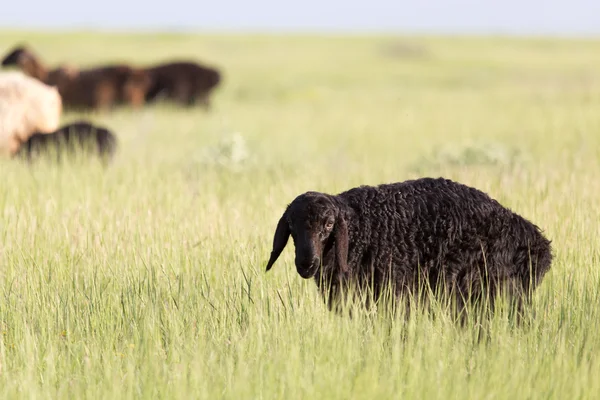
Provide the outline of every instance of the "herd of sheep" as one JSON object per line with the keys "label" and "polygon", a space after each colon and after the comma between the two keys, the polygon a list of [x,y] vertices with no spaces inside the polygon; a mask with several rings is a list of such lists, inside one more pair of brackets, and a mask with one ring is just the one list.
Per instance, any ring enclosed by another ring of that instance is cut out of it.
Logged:
{"label": "herd of sheep", "polygon": [[[298,274],[305,279],[314,279],[330,309],[338,310],[347,294],[364,294],[364,303],[378,302],[389,287],[393,298],[401,299],[405,305],[432,293],[439,298],[449,298],[460,315],[468,306],[484,303],[492,307],[499,295],[506,295],[520,311],[528,303],[534,290],[549,270],[553,259],[551,243],[536,225],[503,206],[486,194],[474,188],[442,178],[421,178],[405,182],[353,188],[337,195],[315,192],[302,193],[288,205],[276,226],[271,251],[266,270],[270,270],[284,249],[291,235],[295,248],[295,263]],[[99,109],[125,104],[135,107],[162,99],[189,106],[198,102],[208,108],[210,95],[222,78],[217,70],[190,62],[177,62],[143,68],[124,65],[112,65],[81,70],[67,64],[49,70],[28,48],[19,47],[7,53],[2,66],[16,66],[23,72],[4,72],[0,77],[0,118],[3,149],[13,156],[21,154],[28,156],[59,139],[70,143],[92,137],[97,150],[109,157],[115,150],[116,140],[109,130],[82,121],[58,128],[62,108]]]}
{"label": "herd of sheep", "polygon": [[159,101],[165,101],[188,107],[199,104],[206,109],[210,109],[210,95],[221,82],[222,76],[218,69],[187,60],[180,60],[143,67],[124,64],[112,64],[82,69],[70,63],[64,63],[54,68],[48,68],[28,46],[19,45],[8,52],[2,60],[2,68],[16,68],[21,71],[4,71],[0,73],[0,152],[11,157],[24,155],[30,160],[32,155],[50,148],[55,149],[58,142],[76,145],[70,147],[79,149],[91,141],[95,146],[85,148],[95,150],[105,160],[111,160],[117,142],[114,134],[105,128],[83,121],[59,127],[61,116],[64,110],[79,111],[93,111],[108,110],[120,106],[139,107]]}

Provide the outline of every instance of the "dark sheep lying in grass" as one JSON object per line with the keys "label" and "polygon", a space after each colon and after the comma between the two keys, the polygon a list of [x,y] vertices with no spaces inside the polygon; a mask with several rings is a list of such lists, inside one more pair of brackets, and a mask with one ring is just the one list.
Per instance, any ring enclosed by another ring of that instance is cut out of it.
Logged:
{"label": "dark sheep lying in grass", "polygon": [[91,154],[99,157],[103,163],[108,164],[112,159],[117,149],[118,141],[115,135],[110,131],[103,127],[95,125],[85,121],[78,121],[63,126],[54,132],[45,134],[39,133],[34,134],[26,141],[22,143],[14,157],[24,158],[29,161],[41,156],[56,156],[56,160],[60,161],[64,153],[77,156]]}
{"label": "dark sheep lying in grass", "polygon": [[360,291],[370,293],[376,302],[386,287],[391,287],[394,298],[420,298],[424,284],[440,298],[455,300],[454,309],[460,313],[470,304],[486,301],[491,308],[500,292],[507,294],[519,311],[550,268],[552,260],[551,242],[544,237],[537,226],[506,208],[479,190],[445,179],[422,178],[399,183],[357,187],[336,195],[313,192],[307,192],[295,198],[279,220],[274,236],[272,252],[265,270],[269,271],[285,247],[291,234],[295,245],[295,265],[300,276],[306,279],[314,278],[330,309],[337,307],[349,283]]}
{"label": "dark sheep lying in grass", "polygon": [[107,65],[95,68],[79,69],[73,66],[63,65],[51,70],[47,69],[35,54],[25,46],[17,46],[2,60],[2,66],[17,66],[26,74],[52,86],[56,86],[62,98],[64,108],[72,110],[92,110],[109,109],[117,105],[129,104],[135,107],[141,106],[145,101],[145,96],[150,84],[150,79],[147,73],[142,69],[137,69],[125,64]]}
{"label": "dark sheep lying in grass", "polygon": [[198,64],[193,62],[177,61],[178,62],[165,63],[144,69],[149,75],[151,83],[146,94],[146,102],[152,102],[162,99],[172,100],[181,104],[191,106],[198,102],[206,108],[210,108],[210,95],[220,83],[222,79],[221,73],[216,69]]}

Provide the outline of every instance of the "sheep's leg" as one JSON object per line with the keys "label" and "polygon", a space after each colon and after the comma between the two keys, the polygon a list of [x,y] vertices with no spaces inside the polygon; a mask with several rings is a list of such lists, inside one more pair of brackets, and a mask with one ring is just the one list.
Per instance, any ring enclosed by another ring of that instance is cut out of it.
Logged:
{"label": "sheep's leg", "polygon": [[110,110],[113,106],[115,102],[116,96],[115,88],[111,85],[105,83],[100,85],[97,89],[95,96],[95,101],[94,108],[103,111]]}
{"label": "sheep's leg", "polygon": [[20,139],[16,136],[11,136],[8,141],[8,145],[7,146],[9,153],[10,156],[13,157],[17,154],[20,148],[21,144],[21,143]]}
{"label": "sheep's leg", "polygon": [[132,92],[127,96],[126,100],[129,104],[131,106],[135,109],[140,109],[145,103],[145,97],[143,92],[139,92],[135,91],[137,92]]}
{"label": "sheep's leg", "polygon": [[135,84],[131,83],[127,83],[123,90],[123,95],[124,101],[135,109],[139,109],[145,104],[146,100],[146,94],[143,88],[139,87]]}
{"label": "sheep's leg", "polygon": [[[473,313],[478,317],[486,315],[491,316],[495,313],[497,307],[498,301],[505,300],[508,307],[509,316],[516,314],[517,322],[521,319],[524,308],[523,299],[524,294],[521,283],[517,278],[505,275],[505,273],[491,274],[483,268],[479,268],[473,267],[461,272],[456,281],[457,290],[456,295],[456,309],[463,324],[468,318],[468,314]],[[493,272],[511,270],[496,266]]]}
{"label": "sheep's leg", "polygon": [[496,295],[494,299],[492,299],[492,306],[494,302],[500,298],[504,298],[507,302],[509,315],[511,319],[515,319],[516,323],[520,325],[523,321],[524,316],[525,306],[529,299],[525,294],[526,294],[521,284],[520,280],[514,277],[504,277],[503,279],[495,283],[497,287],[495,291]]}
{"label": "sheep's leg", "polygon": [[187,83],[181,82],[175,86],[173,96],[179,103],[189,106],[193,106],[196,102],[196,98],[192,91]]}
{"label": "sheep's leg", "polygon": [[211,104],[210,100],[209,95],[208,93],[202,93],[198,98],[198,100],[202,107],[207,111],[209,111],[211,108]]}
{"label": "sheep's leg", "polygon": [[488,302],[493,296],[489,296],[489,292],[494,289],[494,286],[489,284],[489,278],[485,272],[478,265],[473,265],[465,268],[458,272],[452,285],[453,285],[453,299],[455,303],[454,309],[461,324],[465,325],[470,316],[476,318],[480,316],[480,313],[485,313],[494,306]]}

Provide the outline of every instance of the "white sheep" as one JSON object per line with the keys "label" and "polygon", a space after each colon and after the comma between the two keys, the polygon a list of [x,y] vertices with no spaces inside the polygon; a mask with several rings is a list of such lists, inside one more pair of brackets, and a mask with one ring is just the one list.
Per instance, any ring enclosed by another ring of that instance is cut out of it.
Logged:
{"label": "white sheep", "polygon": [[0,73],[0,152],[4,155],[12,155],[16,153],[22,143],[35,133],[50,133],[58,129],[63,109],[62,99],[56,87],[47,85],[36,79],[27,76],[20,72],[13,71]]}

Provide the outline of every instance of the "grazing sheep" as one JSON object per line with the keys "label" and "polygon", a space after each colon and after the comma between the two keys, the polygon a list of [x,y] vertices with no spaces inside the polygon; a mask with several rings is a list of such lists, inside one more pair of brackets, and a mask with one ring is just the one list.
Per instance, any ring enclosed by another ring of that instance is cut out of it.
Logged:
{"label": "grazing sheep", "polygon": [[112,65],[89,69],[80,70],[72,65],[65,64],[49,72],[45,81],[50,84],[56,85],[63,98],[63,102],[72,110],[76,109],[80,110],[93,109],[99,110],[112,108],[116,105],[128,104],[134,107],[141,107],[145,101],[145,94],[150,83],[148,75],[142,70],[123,65]]}
{"label": "grazing sheep", "polygon": [[62,98],[65,109],[74,110],[91,110],[108,109],[118,105],[129,104],[135,107],[141,106],[145,101],[145,94],[150,84],[150,78],[143,69],[139,69],[123,64],[117,64],[79,70],[76,66],[68,65],[62,65],[49,71],[34,53],[25,46],[16,46],[3,60],[1,64],[5,67],[14,65],[19,67],[24,73],[45,83],[57,87]]}
{"label": "grazing sheep", "polygon": [[107,163],[111,161],[117,148],[118,142],[116,136],[110,131],[104,127],[94,125],[86,121],[78,121],[63,126],[54,132],[47,134],[36,133],[21,145],[14,157],[24,158],[31,162],[35,156],[54,154],[59,162],[64,151],[72,155],[85,154],[91,154],[98,155],[103,162]]}
{"label": "grazing sheep", "polygon": [[189,106],[199,102],[206,108],[210,108],[210,102],[209,97],[212,91],[218,86],[222,79],[221,73],[216,69],[204,66],[192,62],[178,61],[177,62],[165,63],[144,69],[150,75],[151,84],[146,94],[146,102],[153,102],[159,99],[164,98]]}
{"label": "grazing sheep", "polygon": [[21,143],[25,141],[35,132],[44,133],[52,132],[58,128],[63,109],[61,96],[56,88],[47,85],[20,72],[0,72],[0,151],[5,155],[13,155],[18,149]]}
{"label": "grazing sheep", "polygon": [[455,301],[455,311],[464,311],[467,303],[476,304],[478,300],[488,300],[491,307],[501,291],[510,296],[519,311],[550,268],[552,260],[551,242],[544,237],[537,226],[506,208],[479,190],[442,178],[424,178],[398,183],[354,188],[336,195],[308,191],[295,198],[280,218],[274,235],[272,252],[265,270],[269,271],[285,247],[291,234],[295,245],[295,263],[297,271],[302,278],[314,278],[330,308],[346,293],[343,288],[347,283],[372,295],[375,301],[379,300],[385,288],[391,287],[395,298],[417,296],[421,289],[430,289],[441,299],[443,294],[450,294]]}

